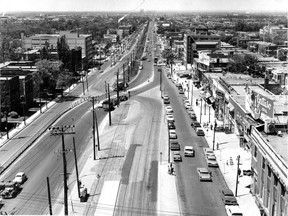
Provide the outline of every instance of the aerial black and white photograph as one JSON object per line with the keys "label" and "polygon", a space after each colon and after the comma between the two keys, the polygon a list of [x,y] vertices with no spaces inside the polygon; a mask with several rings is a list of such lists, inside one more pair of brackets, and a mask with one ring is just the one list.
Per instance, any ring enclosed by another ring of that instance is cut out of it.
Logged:
{"label": "aerial black and white photograph", "polygon": [[288,0],[68,0],[0,0],[0,215],[145,216],[288,216]]}

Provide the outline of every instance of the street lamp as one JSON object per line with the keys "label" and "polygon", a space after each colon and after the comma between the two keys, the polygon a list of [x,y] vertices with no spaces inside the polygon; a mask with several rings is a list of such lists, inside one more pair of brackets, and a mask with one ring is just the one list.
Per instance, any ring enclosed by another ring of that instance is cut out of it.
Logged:
{"label": "street lamp", "polygon": [[215,134],[217,125],[216,118],[214,124],[213,137],[213,150],[214,152],[215,140]]}

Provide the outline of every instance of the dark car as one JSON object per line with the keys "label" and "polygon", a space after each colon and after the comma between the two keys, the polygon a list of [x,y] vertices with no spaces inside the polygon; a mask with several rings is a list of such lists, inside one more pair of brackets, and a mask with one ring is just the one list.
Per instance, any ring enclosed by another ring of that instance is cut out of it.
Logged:
{"label": "dark car", "polygon": [[197,136],[205,136],[205,133],[203,129],[199,127],[198,128],[197,126],[196,131]]}
{"label": "dark car", "polygon": [[195,121],[191,123],[191,125],[195,130],[197,127],[201,127],[201,124],[199,122]]}
{"label": "dark car", "polygon": [[190,112],[189,110],[188,114],[189,116],[192,120],[196,120],[197,118],[196,114],[194,114],[196,113],[192,111]]}
{"label": "dark car", "polygon": [[177,140],[173,141],[171,141],[170,144],[170,150],[173,151],[180,151],[180,146]]}
{"label": "dark car", "polygon": [[184,94],[184,93],[183,89],[180,89],[179,92],[179,94]]}
{"label": "dark car", "polygon": [[238,205],[237,199],[234,196],[233,192],[229,189],[224,189],[220,190],[220,196],[225,206],[226,205]]}
{"label": "dark car", "polygon": [[175,124],[173,122],[169,122],[168,124],[168,128],[169,130],[172,129],[176,129]]}

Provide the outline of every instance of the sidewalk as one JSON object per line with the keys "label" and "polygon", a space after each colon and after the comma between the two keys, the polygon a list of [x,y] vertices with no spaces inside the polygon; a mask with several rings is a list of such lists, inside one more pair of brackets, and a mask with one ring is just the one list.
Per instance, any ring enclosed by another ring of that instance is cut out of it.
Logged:
{"label": "sidewalk", "polygon": [[[242,170],[251,170],[251,153],[245,150],[239,146],[239,139],[236,134],[227,134],[224,132],[216,132],[215,135],[214,152],[221,171],[223,175],[226,182],[228,188],[232,190],[235,195],[236,187],[237,165],[237,156],[240,156],[240,164],[239,168]],[[250,192],[250,186],[252,182],[251,176],[244,176],[241,174],[238,179],[237,200],[241,209],[245,216],[260,216],[260,210],[256,204],[255,200]],[[196,99],[199,98],[199,90],[193,85],[193,108],[196,114],[198,121],[200,120],[200,104],[196,105]],[[205,133],[205,137],[208,144],[211,149],[213,149],[213,135],[214,131],[209,128],[211,127],[203,127]],[[204,102],[202,105],[202,111],[201,124],[209,123],[209,109],[206,105],[206,114],[204,111]],[[214,112],[213,108],[210,108],[210,124],[214,125]],[[183,83],[187,80],[183,78],[179,78],[179,82]],[[187,82],[189,82],[190,90],[192,89],[192,79]],[[191,101],[192,94],[190,93],[188,99]],[[185,96],[188,97],[188,93],[189,92],[185,91]],[[230,164],[230,158],[232,158],[233,163]]]}

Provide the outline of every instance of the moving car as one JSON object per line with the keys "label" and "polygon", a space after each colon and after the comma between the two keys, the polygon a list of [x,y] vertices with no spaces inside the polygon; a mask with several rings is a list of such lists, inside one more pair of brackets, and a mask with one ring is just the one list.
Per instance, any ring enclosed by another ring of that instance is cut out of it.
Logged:
{"label": "moving car", "polygon": [[185,156],[189,157],[187,156],[194,157],[195,155],[195,151],[193,147],[191,146],[185,146],[184,149],[184,156],[187,157]]}
{"label": "moving car", "polygon": [[198,127],[196,130],[197,137],[198,136],[205,136],[204,130],[202,128]]}
{"label": "moving car", "polygon": [[171,141],[170,144],[170,150],[173,151],[180,151],[180,146],[177,140],[173,140],[175,141]]}
{"label": "moving car", "polygon": [[182,157],[181,156],[180,151],[174,151],[173,154],[173,159],[175,162],[178,161],[182,161]]}
{"label": "moving car", "polygon": [[201,124],[199,122],[195,121],[191,123],[191,125],[196,131],[196,128],[201,127]]}
{"label": "moving car", "polygon": [[175,130],[169,130],[169,139],[177,139],[177,135]]}
{"label": "moving car", "polygon": [[231,190],[227,188],[228,189],[224,189],[220,190],[220,196],[225,206],[226,205],[238,205],[237,199],[234,196],[233,192]]}
{"label": "moving car", "polygon": [[199,180],[202,181],[212,181],[211,173],[208,169],[204,168],[197,168],[197,171],[199,176]]}
{"label": "moving car", "polygon": [[172,114],[168,114],[167,116],[166,114],[166,118],[168,122],[174,122],[174,118]]}
{"label": "moving car", "polygon": [[228,216],[243,216],[243,212],[241,210],[239,206],[235,205],[236,206],[225,205],[226,212]]}
{"label": "moving car", "polygon": [[100,69],[99,73],[103,73],[105,71],[101,70]]}
{"label": "moving car", "polygon": [[13,178],[13,182],[20,184],[23,184],[27,179],[27,177],[25,173],[24,172],[20,172],[16,174],[14,180]]}

